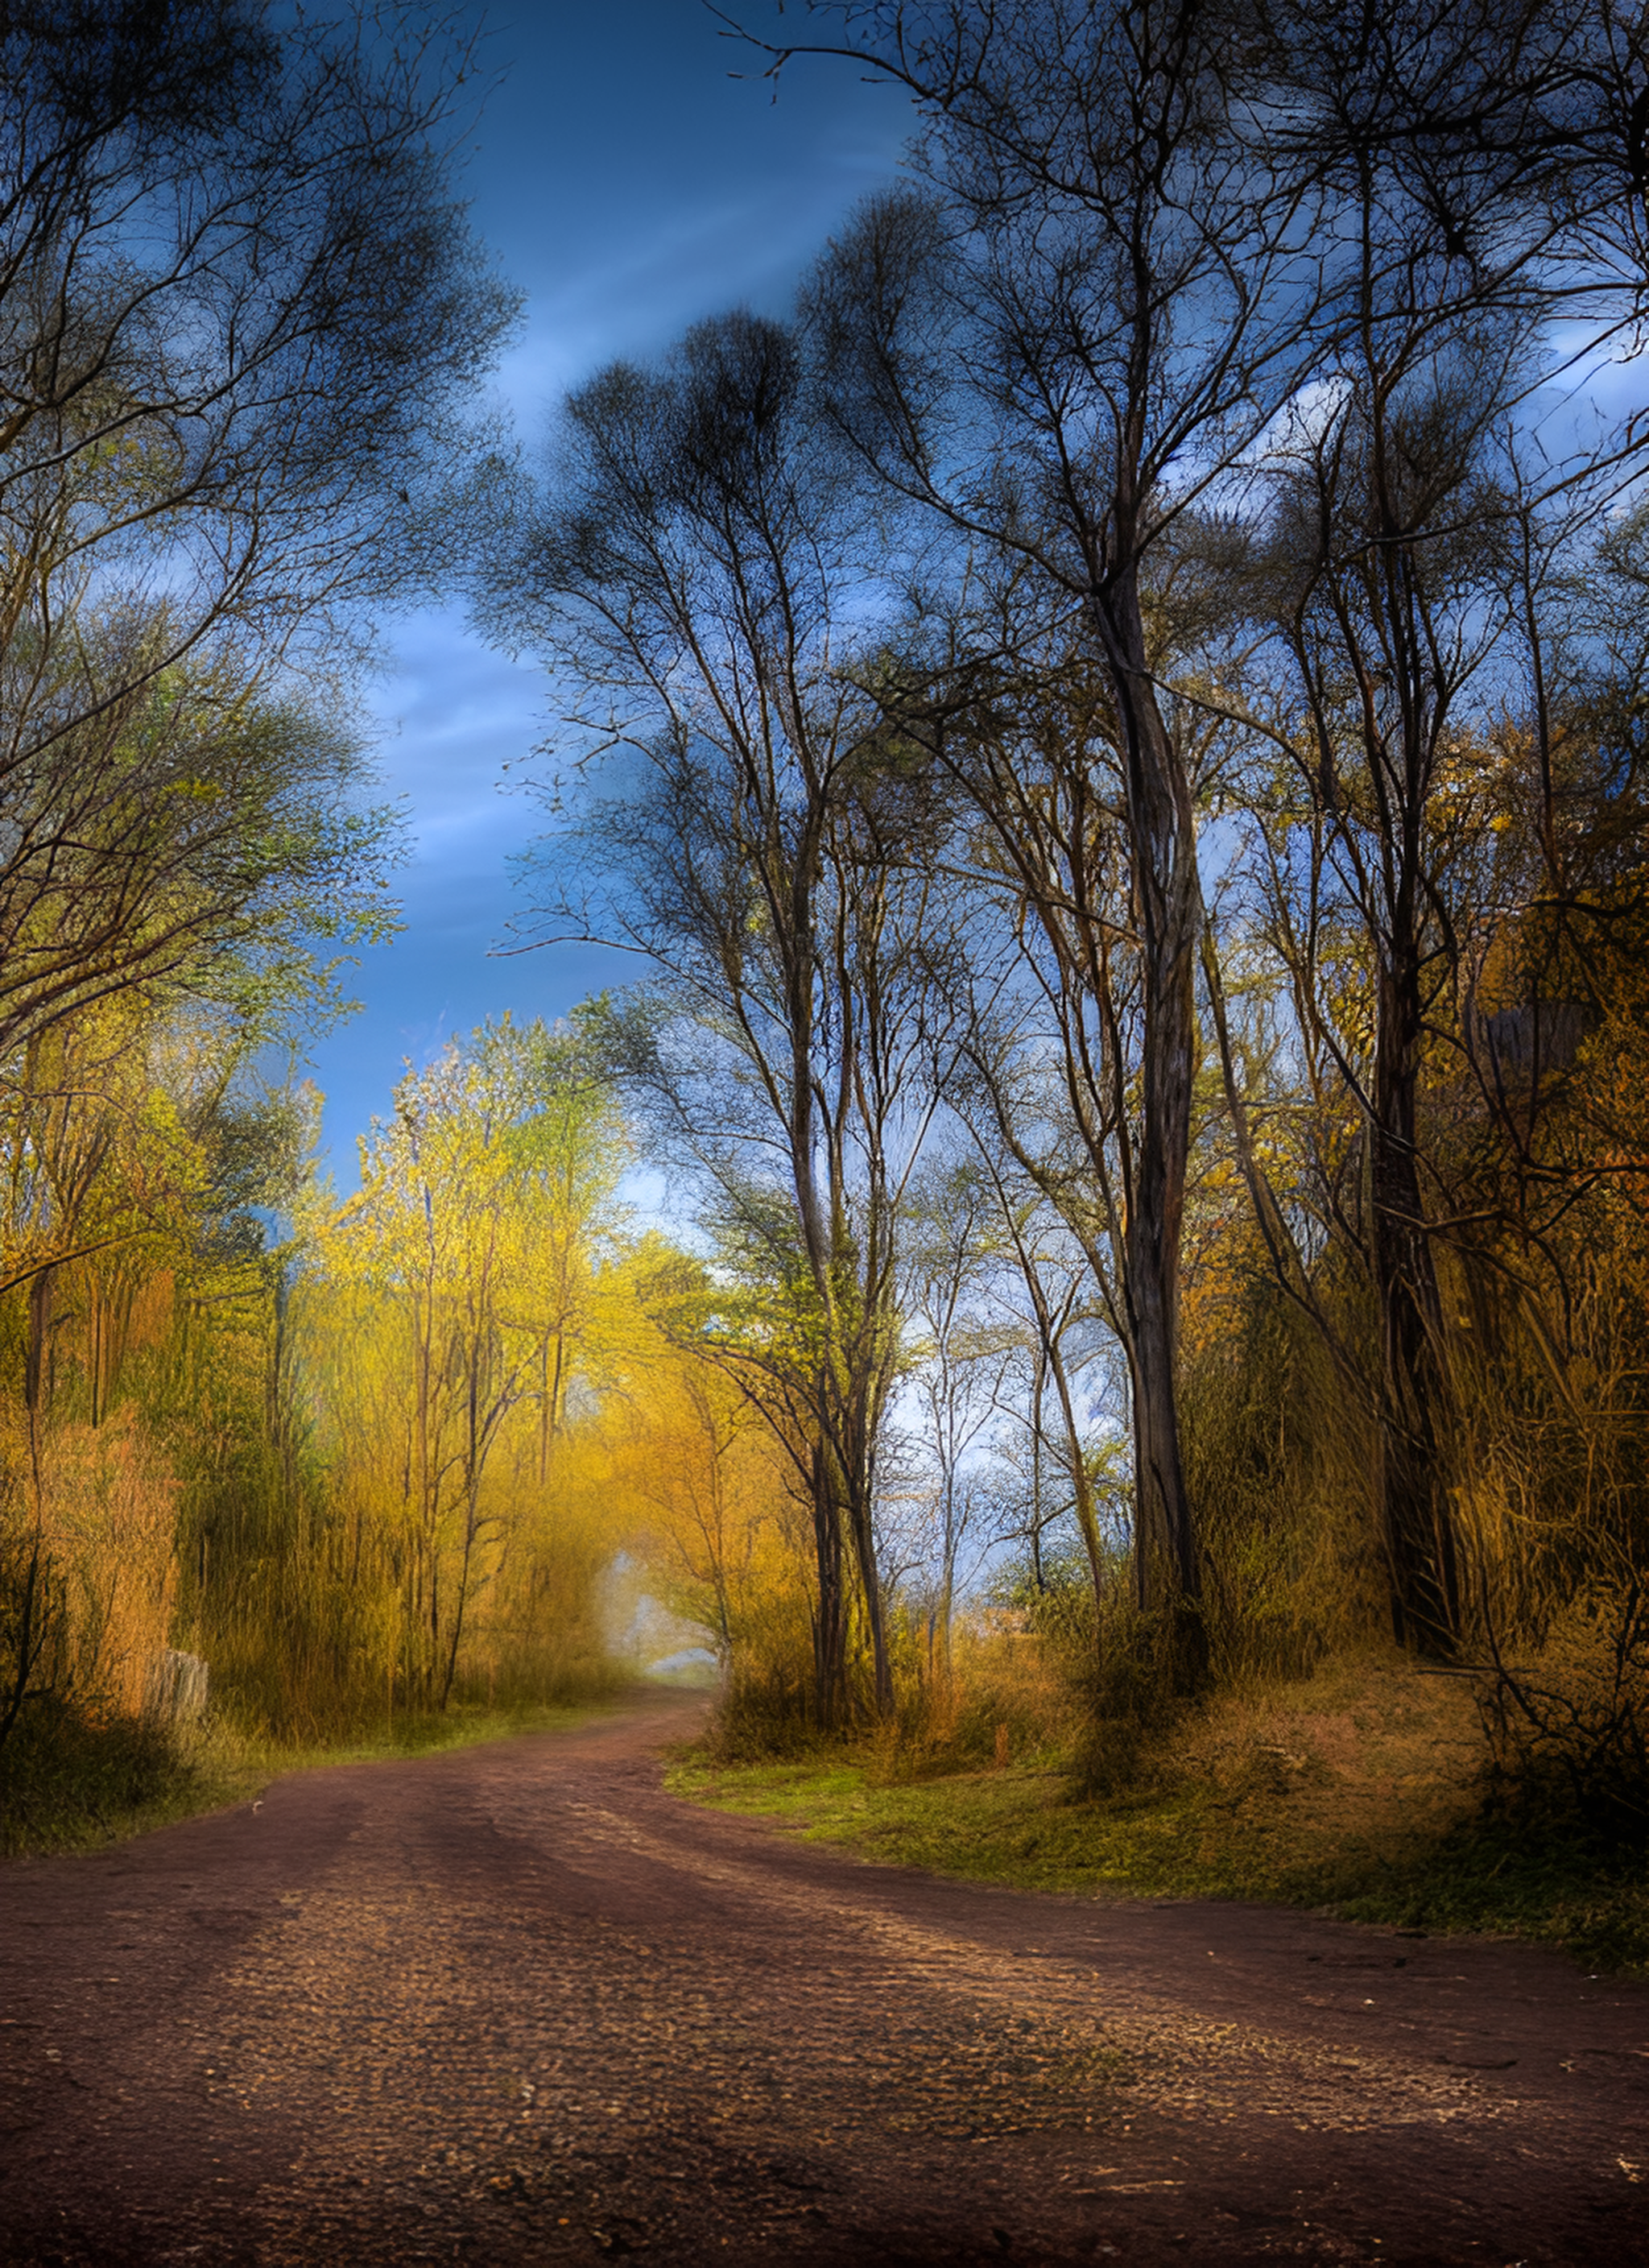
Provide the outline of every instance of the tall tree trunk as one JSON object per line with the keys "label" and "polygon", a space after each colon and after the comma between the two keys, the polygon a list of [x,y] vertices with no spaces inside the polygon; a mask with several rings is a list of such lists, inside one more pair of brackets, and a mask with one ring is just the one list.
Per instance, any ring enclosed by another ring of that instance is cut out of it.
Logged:
{"label": "tall tree trunk", "polygon": [[466,1613],[474,1550],[478,1527],[478,1495],[484,1454],[479,1407],[481,1354],[473,1344],[467,1365],[465,1483],[465,1532],[458,1582],[458,1591],[438,1706],[445,1713],[454,1682]]}
{"label": "tall tree trunk", "polygon": [[837,1493],[824,1448],[815,1444],[812,1458],[812,1492],[818,1596],[813,1617],[815,1719],[821,1732],[840,1730],[845,1720],[847,1626],[841,1512]]}
{"label": "tall tree trunk", "polygon": [[[1192,796],[1183,762],[1163,720],[1150,680],[1136,575],[1131,571],[1096,608],[1114,688],[1123,747],[1134,915],[1138,932],[1143,1010],[1140,1123],[1127,1183],[1127,1216],[1123,1241],[1125,1305],[1134,1409],[1137,1596],[1142,1609],[1152,1604],[1160,1574],[1182,1609],[1201,1598],[1201,1570],[1182,1462],[1177,1393],[1180,1269],[1196,1049],[1194,978],[1202,924]],[[1200,1618],[1183,1616],[1188,1674],[1201,1675]]]}
{"label": "tall tree trunk", "polygon": [[1395,955],[1381,970],[1370,1142],[1371,1241],[1381,1341],[1380,1484],[1393,1626],[1398,1642],[1438,1659],[1452,1654],[1460,1633],[1459,1565],[1444,1444],[1453,1437],[1451,1388],[1443,1343],[1441,1308],[1432,1251],[1425,1227],[1416,1144],[1416,1103],[1421,1027],[1418,949]]}
{"label": "tall tree trunk", "polygon": [[867,1319],[862,1320],[845,1353],[837,1417],[842,1454],[839,1484],[852,1544],[865,1627],[872,1655],[872,1707],[878,1718],[888,1717],[894,1706],[893,1681],[875,1543],[874,1502],[874,1458],[877,1426],[876,1337]]}
{"label": "tall tree trunk", "polygon": [[1051,1369],[1056,1383],[1066,1441],[1074,1509],[1088,1565],[1096,1612],[1096,1632],[1105,1595],[1106,1578],[1098,1514],[1069,1382],[1061,1355],[1056,1347],[1052,1351]]}
{"label": "tall tree trunk", "polygon": [[873,1515],[867,1477],[863,1472],[856,1474],[850,1490],[849,1514],[867,1634],[872,1653],[873,1707],[879,1719],[890,1715],[894,1704],[892,1673],[886,1634],[886,1622],[875,1553]]}

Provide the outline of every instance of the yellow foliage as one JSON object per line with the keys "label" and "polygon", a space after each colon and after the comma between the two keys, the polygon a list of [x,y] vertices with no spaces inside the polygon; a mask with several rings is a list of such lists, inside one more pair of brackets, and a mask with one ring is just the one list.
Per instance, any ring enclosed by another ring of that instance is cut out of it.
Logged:
{"label": "yellow foliage", "polygon": [[58,1576],[67,1587],[72,1651],[71,1689],[98,1703],[131,1714],[140,1712],[151,1668],[168,1643],[178,1571],[174,1547],[177,1484],[164,1458],[129,1408],[104,1425],[64,1424],[51,1430],[40,1451],[39,1518],[42,1535]]}

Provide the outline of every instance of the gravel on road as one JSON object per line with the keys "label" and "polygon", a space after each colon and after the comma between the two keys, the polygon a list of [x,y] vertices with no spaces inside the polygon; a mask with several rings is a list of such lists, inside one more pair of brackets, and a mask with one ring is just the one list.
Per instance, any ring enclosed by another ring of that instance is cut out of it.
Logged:
{"label": "gravel on road", "polygon": [[1535,1948],[1351,1927],[1285,1909],[1036,1896],[884,1867],[664,1793],[658,1750],[695,1729],[702,1702],[652,1696],[583,1727],[431,1757],[296,1773],[250,1803],[91,1855],[0,1867],[0,2262],[28,2267],[557,2263],[635,2254],[652,2263],[1337,2263],[1586,2268],[1649,2262],[1649,1994]]}

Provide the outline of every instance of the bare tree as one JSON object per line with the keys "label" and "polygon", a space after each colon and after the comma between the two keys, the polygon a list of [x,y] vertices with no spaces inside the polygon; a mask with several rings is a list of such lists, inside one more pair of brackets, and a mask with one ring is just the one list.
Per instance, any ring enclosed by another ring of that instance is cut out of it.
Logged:
{"label": "bare tree", "polygon": [[1012,1336],[990,1312],[985,1298],[997,1252],[998,1226],[993,1192],[967,1160],[931,1167],[911,1193],[902,1301],[912,1373],[909,1387],[923,1417],[923,1447],[931,1462],[930,1478],[936,1575],[928,1616],[929,1675],[948,1681],[957,1582],[965,1547],[979,1526],[980,1494],[968,1467],[992,1420],[1015,1349]]}
{"label": "bare tree", "polygon": [[608,793],[586,792],[558,854],[549,896],[560,924],[628,945],[651,964],[651,980],[611,1021],[615,1065],[654,1136],[705,1197],[723,1272],[703,1331],[734,1364],[760,1367],[814,1521],[817,1712],[837,1724],[852,1706],[854,1643],[869,1653],[871,1705],[889,1707],[892,1687],[873,1526],[876,1443],[894,1363],[896,1229],[901,1197],[931,1116],[933,987],[924,931],[937,879],[922,842],[933,825],[931,792],[880,745],[878,709],[843,674],[868,593],[862,505],[842,459],[809,411],[796,342],[784,328],[741,315],[698,328],[659,369],[611,368],[569,401],[548,495],[519,552],[497,575],[491,599],[503,633],[547,653],[575,703],[577,746],[612,751]]}
{"label": "bare tree", "polygon": [[[1116,1071],[1096,1052],[1090,1093],[1127,1098],[1101,1115],[1117,1152],[1116,1219],[1126,1223],[1115,1282],[1133,1378],[1141,1538],[1189,1599],[1199,1580],[1174,1403],[1179,1263],[1196,1049],[1192,983],[1202,917],[1194,843],[1197,781],[1179,716],[1188,695],[1221,710],[1219,687],[1188,685],[1176,666],[1175,563],[1195,523],[1237,508],[1291,409],[1379,347],[1371,416],[1388,417],[1391,329],[1412,320],[1410,363],[1440,352],[1443,333],[1582,316],[1584,352],[1640,314],[1649,114],[1643,25],[1636,10],[1524,0],[1508,9],[1427,0],[1396,7],[1188,8],[1139,0],[852,0],[809,11],[839,33],[765,50],[773,74],[800,52],[850,56],[914,94],[924,121],[913,154],[927,195],[886,199],[850,230],[822,269],[816,305],[836,416],[892,491],[949,530],[974,563],[994,549],[1062,600],[1111,712],[1103,731],[1118,777],[1114,823],[1126,868],[1125,912],[1085,902],[1067,823],[1052,840],[1061,924],[1108,939],[1086,963],[1115,972],[1121,946],[1137,953],[1137,1035]],[[1384,1020],[1380,1164],[1388,1465],[1398,1494],[1409,1464],[1432,1465],[1421,1388],[1426,1264],[1400,1244],[1414,1193],[1397,1188],[1415,985],[1395,976]],[[1424,1528],[1432,1575],[1402,1578],[1411,1633],[1453,1624],[1444,1478],[1413,1482],[1431,1510],[1388,1515],[1388,1532]],[[1449,701],[1424,688],[1402,729],[1417,747]],[[1420,932],[1411,858],[1385,912]],[[1409,571],[1447,526],[1408,520],[1399,547]],[[1624,465],[1640,444],[1630,431],[1607,445]],[[1407,796],[1426,768],[1400,758]],[[1424,674],[1422,629],[1406,681]]]}
{"label": "bare tree", "polygon": [[1159,7],[1149,0],[1029,0],[1006,8],[898,4],[847,10],[849,52],[911,89],[925,117],[916,159],[930,194],[896,196],[864,214],[822,264],[813,304],[836,416],[889,488],[969,544],[1018,562],[1064,612],[1109,710],[1105,726],[1119,781],[1115,821],[1137,969],[1138,1024],[1134,1051],[1106,1080],[1129,1095],[1120,1300],[1133,1385],[1140,1550],[1174,1596],[1194,1602],[1202,1577],[1181,1456],[1175,1381],[1180,1248],[1197,1046],[1193,997],[1201,917],[1195,785],[1161,687],[1165,662],[1154,563],[1171,531],[1255,443],[1311,367],[1322,315],[1325,242],[1314,230],[1314,187],[1306,173],[1281,173],[1233,92],[1252,25],[1238,10]]}
{"label": "bare tree", "polygon": [[[1093,1301],[1093,1253],[1065,1217],[1068,1209],[1049,1200],[1045,1164],[1027,1169],[1013,1142],[1003,1138],[1003,1125],[1012,1115],[978,1064],[975,1074],[990,1097],[990,1119],[975,1129],[983,1175],[994,1197],[1004,1267],[997,1296],[1026,1351],[1026,1390],[1019,1414],[1028,1439],[1031,1469],[1029,1521],[1042,1522],[1048,1467],[1060,1477],[1058,1513],[1073,1514],[1097,1609],[1104,1602],[1110,1570],[1081,1402],[1082,1378],[1101,1347],[1118,1344],[1114,1300]],[[1032,1532],[1033,1559],[1040,1575],[1040,1535]]]}
{"label": "bare tree", "polygon": [[[950,851],[973,894],[996,917],[975,922],[964,1027],[967,1073],[954,1097],[997,1180],[1004,1221],[1034,1305],[1048,1382],[1070,1403],[1051,1321],[1053,1308],[1096,1309],[1128,1365],[1132,1408],[1139,1410],[1145,1358],[1128,1292],[1133,1257],[1128,1229],[1144,1132],[1137,1108],[1146,1028],[1144,971],[1126,846],[1124,778],[1106,689],[1083,655],[1061,644],[1037,666],[1048,627],[1027,622],[1012,587],[946,625],[946,653],[892,700],[909,733],[986,822],[954,840]],[[1086,1262],[1086,1290],[1042,1298],[1035,1282],[1042,1227],[1025,1243],[1020,1231],[1045,1204]],[[1136,1472],[1133,1575],[1136,1602],[1142,1612],[1158,1602],[1162,1544]],[[1225,728],[1180,703],[1170,725],[1188,777],[1197,784],[1211,772]],[[1097,1526],[1078,1453],[1072,1470],[1079,1523],[1097,1587],[1104,1581]],[[1184,1631],[1187,1673],[1196,1676],[1200,1647],[1195,1624]],[[1070,1406],[1064,1439],[1078,1440]]]}

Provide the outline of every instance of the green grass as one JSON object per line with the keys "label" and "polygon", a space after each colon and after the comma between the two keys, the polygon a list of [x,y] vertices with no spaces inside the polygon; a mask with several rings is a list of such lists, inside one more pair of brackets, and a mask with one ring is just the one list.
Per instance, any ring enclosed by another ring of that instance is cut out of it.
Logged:
{"label": "green grass", "polygon": [[363,1727],[339,1741],[302,1747],[266,1746],[256,1751],[267,1778],[289,1771],[342,1764],[416,1756],[457,1750],[526,1733],[565,1730],[622,1705],[622,1693],[565,1703],[529,1705],[508,1708],[453,1703],[445,1712],[403,1717],[381,1728]]}
{"label": "green grass", "polygon": [[675,1764],[667,1780],[674,1791],[717,1808],[776,1819],[805,1839],[848,1845],[868,1857],[960,1877],[1074,1895],[1267,1897],[1313,1895],[1317,1886],[1291,1867],[1261,1837],[1233,1831],[1193,1795],[1150,1794],[1097,1805],[1074,1800],[1070,1777],[1046,1765],[961,1773],[915,1782],[883,1781],[875,1765],[831,1758],[806,1763],[722,1764],[694,1756]]}
{"label": "green grass", "polygon": [[158,1728],[130,1718],[100,1722],[71,1707],[49,1702],[24,1711],[0,1756],[0,1852],[8,1856],[92,1847],[233,1799],[217,1792],[218,1778],[228,1770],[221,1742],[211,1735],[196,1739],[186,1749]]}
{"label": "green grass", "polygon": [[1337,1885],[1330,1907],[1343,1918],[1423,1929],[1434,1935],[1461,1932],[1528,1940],[1557,1946],[1590,1970],[1649,1976],[1649,1868],[1642,1859],[1588,1843],[1585,1835],[1555,1827],[1544,1832],[1518,1819],[1468,1818],[1427,1849],[1410,1853],[1404,1862]]}
{"label": "green grass", "polygon": [[1491,1815],[1444,1697],[1382,1675],[1374,1697],[1387,1714],[1373,1719],[1365,1666],[1360,1693],[1311,1689],[1215,1710],[1187,1727],[1152,1783],[1120,1798],[1084,1800],[1074,1775],[1047,1756],[999,1768],[911,1774],[884,1749],[837,1748],[783,1763],[720,1762],[708,1748],[682,1755],[668,1775],[673,1791],[718,1808],[767,1818],[803,1839],[845,1846],[875,1860],[1033,1890],[1087,1896],[1240,1899],[1306,1906],[1353,1919],[1443,1933],[1460,1930],[1557,1944],[1592,1968],[1649,1969],[1649,1874],[1641,1859],[1598,1848],[1569,1826]]}
{"label": "green grass", "polygon": [[445,1713],[401,1717],[386,1727],[363,1727],[330,1743],[290,1746],[249,1738],[219,1719],[177,1735],[129,1719],[98,1724],[68,1710],[26,1714],[0,1756],[0,1855],[14,1857],[93,1849],[250,1799],[279,1776],[331,1765],[448,1752],[530,1732],[567,1730],[619,1705],[611,1696],[583,1702],[503,1709],[455,1704]]}

